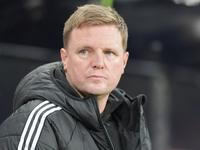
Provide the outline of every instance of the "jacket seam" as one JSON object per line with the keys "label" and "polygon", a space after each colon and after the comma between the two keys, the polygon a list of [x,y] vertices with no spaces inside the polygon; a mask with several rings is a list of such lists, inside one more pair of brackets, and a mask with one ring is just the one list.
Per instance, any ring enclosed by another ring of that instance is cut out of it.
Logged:
{"label": "jacket seam", "polygon": [[55,150],[53,148],[46,144],[40,141],[38,141],[38,143],[42,144],[48,147],[48,148],[52,148],[50,149]]}
{"label": "jacket seam", "polygon": [[77,120],[73,131],[71,135],[70,139],[66,144],[66,145],[63,149],[63,150],[66,149],[66,148],[70,142],[72,138],[76,128],[78,123],[77,124]]}
{"label": "jacket seam", "polygon": [[64,139],[61,135],[61,134],[58,129],[54,122],[53,122],[48,119],[48,122],[50,122],[50,125],[51,123],[56,130],[57,131],[54,131],[58,133],[60,138],[62,139],[66,146],[63,148],[63,150],[67,147],[70,142],[72,138],[78,123],[77,122],[76,120],[75,126],[72,133],[70,137],[70,140],[67,142],[66,143]]}
{"label": "jacket seam", "polygon": [[9,137],[14,137],[19,136],[20,137],[22,135],[18,135],[14,134],[12,135],[7,135],[0,137],[0,139],[3,139]]}

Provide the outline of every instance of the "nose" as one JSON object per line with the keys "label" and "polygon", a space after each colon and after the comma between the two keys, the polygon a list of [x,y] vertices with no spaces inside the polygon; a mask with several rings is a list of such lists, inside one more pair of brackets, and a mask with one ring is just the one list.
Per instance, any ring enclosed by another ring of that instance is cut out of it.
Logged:
{"label": "nose", "polygon": [[95,69],[103,69],[104,67],[104,54],[101,52],[96,52],[93,56],[92,63],[92,67]]}

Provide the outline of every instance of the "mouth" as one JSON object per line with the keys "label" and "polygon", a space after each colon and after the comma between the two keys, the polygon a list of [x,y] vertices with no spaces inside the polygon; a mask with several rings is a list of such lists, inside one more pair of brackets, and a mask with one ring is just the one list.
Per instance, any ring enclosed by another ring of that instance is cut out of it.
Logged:
{"label": "mouth", "polygon": [[101,80],[106,79],[104,76],[98,75],[92,75],[87,78],[91,79],[96,80]]}

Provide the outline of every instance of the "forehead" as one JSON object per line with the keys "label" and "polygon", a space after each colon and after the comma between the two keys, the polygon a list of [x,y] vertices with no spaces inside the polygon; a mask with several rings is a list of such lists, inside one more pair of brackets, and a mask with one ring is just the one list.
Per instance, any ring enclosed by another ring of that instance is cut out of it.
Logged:
{"label": "forehead", "polygon": [[[86,33],[87,34],[91,34],[91,35],[95,33],[95,34],[100,35],[105,35],[114,34],[112,33],[116,34],[120,34],[120,32],[116,25],[112,24],[107,24],[103,25],[85,25],[78,28],[74,28],[72,31],[72,35],[74,33],[78,34],[82,34]],[[102,32],[99,32],[100,31]]]}
{"label": "forehead", "polygon": [[[122,46],[122,38],[121,34],[119,30],[116,26],[117,25],[93,25],[91,26],[81,26],[83,27],[73,29],[70,36],[69,43],[74,44],[83,44],[87,43],[94,44],[94,43],[103,45],[108,44],[114,45],[120,47]],[[72,43],[74,42],[76,42],[77,43]]]}

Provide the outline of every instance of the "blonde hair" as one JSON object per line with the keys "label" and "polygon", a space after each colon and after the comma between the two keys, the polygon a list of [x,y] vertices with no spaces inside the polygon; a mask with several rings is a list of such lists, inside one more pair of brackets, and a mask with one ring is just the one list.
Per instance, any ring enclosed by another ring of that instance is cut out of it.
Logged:
{"label": "blonde hair", "polygon": [[112,24],[116,25],[120,32],[122,37],[122,43],[124,51],[126,51],[127,47],[128,33],[128,29],[126,24],[124,20],[115,10],[110,8],[111,7],[105,7],[98,5],[90,4],[79,7],[76,11],[75,11],[65,23],[63,34],[63,40],[64,46],[66,49],[69,40],[71,31],[76,28],[79,28],[86,25],[99,25]]}

